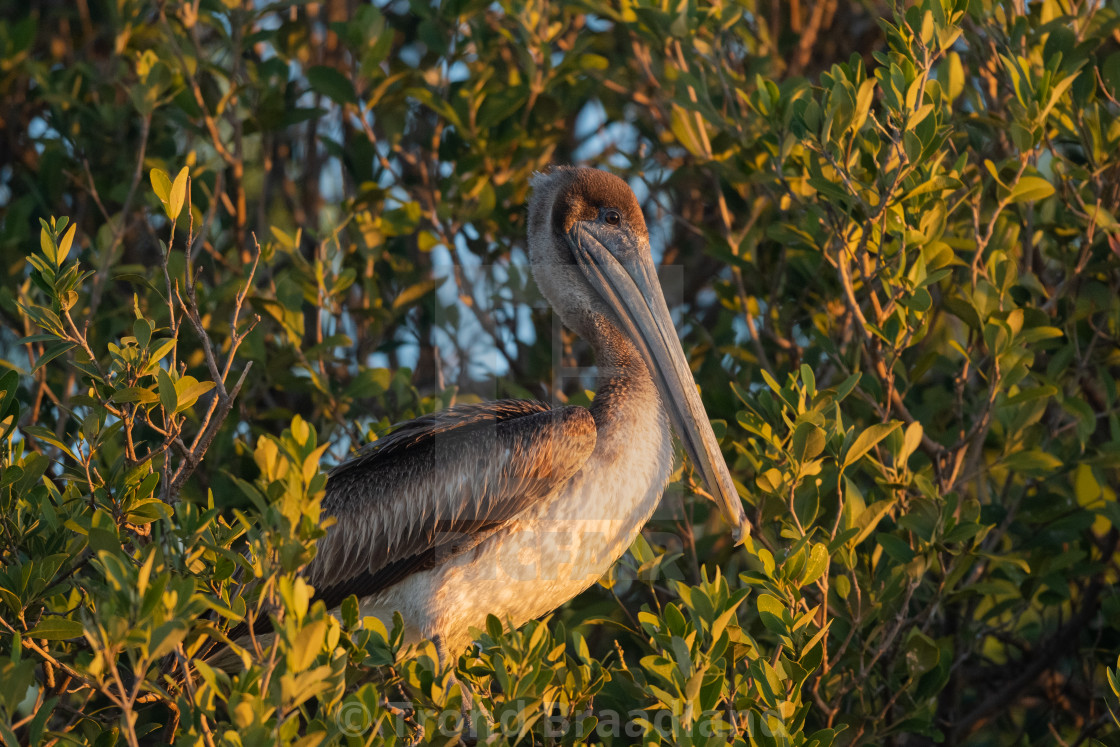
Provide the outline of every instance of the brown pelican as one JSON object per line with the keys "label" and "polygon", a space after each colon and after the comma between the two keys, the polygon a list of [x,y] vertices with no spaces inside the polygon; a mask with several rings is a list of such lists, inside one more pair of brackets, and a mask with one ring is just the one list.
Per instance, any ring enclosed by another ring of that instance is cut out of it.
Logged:
{"label": "brown pelican", "polygon": [[549,612],[594,583],[623,554],[656,507],[671,472],[674,455],[670,423],[739,541],[749,529],[744,510],[712,431],[657,280],[645,221],[633,192],[621,178],[590,168],[558,168],[534,178],[529,213],[529,244],[532,269],[538,285],[566,326],[591,342],[598,366],[598,389],[590,408],[511,400],[459,406],[409,422],[330,474],[322,511],[335,518],[306,573],[329,608],[355,593],[362,613],[390,621],[394,610],[402,613],[408,638],[435,640],[441,657],[458,654],[470,642],[469,627],[482,627],[489,612],[516,625]]}

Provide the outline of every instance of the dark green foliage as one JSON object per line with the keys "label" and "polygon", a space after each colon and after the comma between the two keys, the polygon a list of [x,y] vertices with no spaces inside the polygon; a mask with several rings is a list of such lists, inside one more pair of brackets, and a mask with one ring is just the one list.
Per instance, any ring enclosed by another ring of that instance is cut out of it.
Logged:
{"label": "dark green foliage", "polygon": [[[1120,396],[1120,7],[1116,3],[923,0],[900,7],[830,2],[714,4],[348,3],[134,2],[0,3],[0,365],[0,738],[6,743],[454,744],[468,705],[479,740],[497,744],[1118,744]],[[579,159],[611,167],[637,185],[680,317],[682,338],[756,530],[738,549],[685,468],[652,523],[609,577],[547,619],[512,630],[494,617],[453,669],[439,666],[433,644],[404,648],[401,621],[389,631],[348,600],[334,618],[298,574],[314,553],[326,468],[399,421],[460,402],[512,395],[586,403],[593,375],[553,376],[593,364],[585,347],[551,321],[527,274],[524,208],[533,171]],[[240,623],[272,614],[277,635],[231,648],[232,674],[198,660]]]}

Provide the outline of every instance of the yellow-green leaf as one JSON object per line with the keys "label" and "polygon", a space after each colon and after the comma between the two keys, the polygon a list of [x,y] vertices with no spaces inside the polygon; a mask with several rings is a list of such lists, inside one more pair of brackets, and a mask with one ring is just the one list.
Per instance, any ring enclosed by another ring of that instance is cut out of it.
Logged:
{"label": "yellow-green leaf", "polygon": [[165,210],[168,210],[171,188],[172,184],[167,172],[157,168],[153,168],[150,173],[150,180],[155,194],[165,206]]}
{"label": "yellow-green leaf", "polygon": [[42,254],[54,265],[56,262],[56,255],[57,251],[50,232],[46,228],[42,228],[40,234],[40,246]]}
{"label": "yellow-green leaf", "polygon": [[844,458],[843,467],[849,466],[857,461],[887,436],[901,425],[901,421],[895,421],[891,423],[873,425],[864,430],[856,439]]}
{"label": "yellow-green leaf", "polygon": [[187,195],[188,175],[188,168],[183,166],[170,188],[169,203],[169,217],[173,220],[177,219],[183,207]]}
{"label": "yellow-green leaf", "polygon": [[175,385],[178,401],[175,412],[179,412],[189,408],[194,404],[201,395],[207,392],[215,386],[214,382],[210,381],[200,382],[192,376],[184,376],[177,381]]}
{"label": "yellow-green leaf", "polygon": [[178,339],[172,338],[168,338],[156,341],[155,346],[149,353],[149,363],[157,363],[165,357],[176,345]]}
{"label": "yellow-green leaf", "polygon": [[891,509],[895,503],[895,499],[885,499],[873,503],[865,508],[855,520],[855,525],[860,531],[848,543],[848,547],[856,547],[874,530],[882,519]]}
{"label": "yellow-green leaf", "polygon": [[111,399],[112,401],[119,404],[136,402],[142,404],[150,404],[156,402],[159,398],[151,389],[144,387],[126,387],[113,392]]}
{"label": "yellow-green leaf", "polygon": [[1025,176],[1019,180],[1011,191],[1010,197],[1011,201],[1016,203],[1021,202],[1042,200],[1054,194],[1055,189],[1049,181],[1041,177]]}
{"label": "yellow-green leaf", "polygon": [[693,130],[693,126],[697,123],[691,113],[680,106],[674,103],[671,112],[670,128],[680,144],[684,146],[692,155],[700,157],[704,156],[704,150],[697,135]]}
{"label": "yellow-green leaf", "polygon": [[802,586],[810,584],[817,580],[827,571],[829,559],[827,547],[823,544],[819,543],[815,543],[811,549],[802,575],[801,584]]}
{"label": "yellow-green leaf", "polygon": [[69,229],[63,237],[59,245],[56,260],[56,264],[60,265],[64,262],[68,255],[76,232],[76,222]]}
{"label": "yellow-green leaf", "polygon": [[435,288],[435,281],[428,280],[416,284],[407,288],[398,295],[393,301],[392,308],[395,311],[410,306]]}

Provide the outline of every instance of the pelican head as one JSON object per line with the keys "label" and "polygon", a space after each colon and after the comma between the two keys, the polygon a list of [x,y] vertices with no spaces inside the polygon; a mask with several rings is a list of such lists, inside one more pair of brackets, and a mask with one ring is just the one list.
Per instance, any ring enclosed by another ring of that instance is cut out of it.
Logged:
{"label": "pelican head", "polygon": [[535,177],[529,209],[529,241],[531,266],[538,286],[568,327],[593,343],[604,339],[606,329],[617,330],[637,351],[650,375],[672,423],[688,455],[727,521],[732,525],[736,541],[742,541],[749,533],[749,523],[709,422],[659,284],[650,251],[648,231],[637,199],[625,181],[609,173],[588,168],[559,168]]}

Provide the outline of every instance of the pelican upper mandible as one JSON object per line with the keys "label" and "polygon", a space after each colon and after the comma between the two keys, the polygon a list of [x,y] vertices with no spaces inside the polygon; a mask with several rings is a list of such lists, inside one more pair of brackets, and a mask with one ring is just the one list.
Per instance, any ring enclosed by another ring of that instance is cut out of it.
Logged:
{"label": "pelican upper mandible", "polygon": [[363,615],[375,615],[390,625],[395,610],[406,623],[406,640],[433,639],[443,656],[459,654],[490,613],[517,625],[550,612],[597,581],[626,550],[656,508],[673,468],[672,426],[738,541],[750,530],[743,507],[708,420],[657,279],[644,218],[634,194],[621,178],[595,169],[561,167],[534,177],[528,224],[531,265],[537,284],[565,325],[591,343],[598,368],[598,388],[590,408],[511,400],[457,406],[408,422],[330,473],[322,510],[335,517],[305,573],[329,608],[356,593]]}

